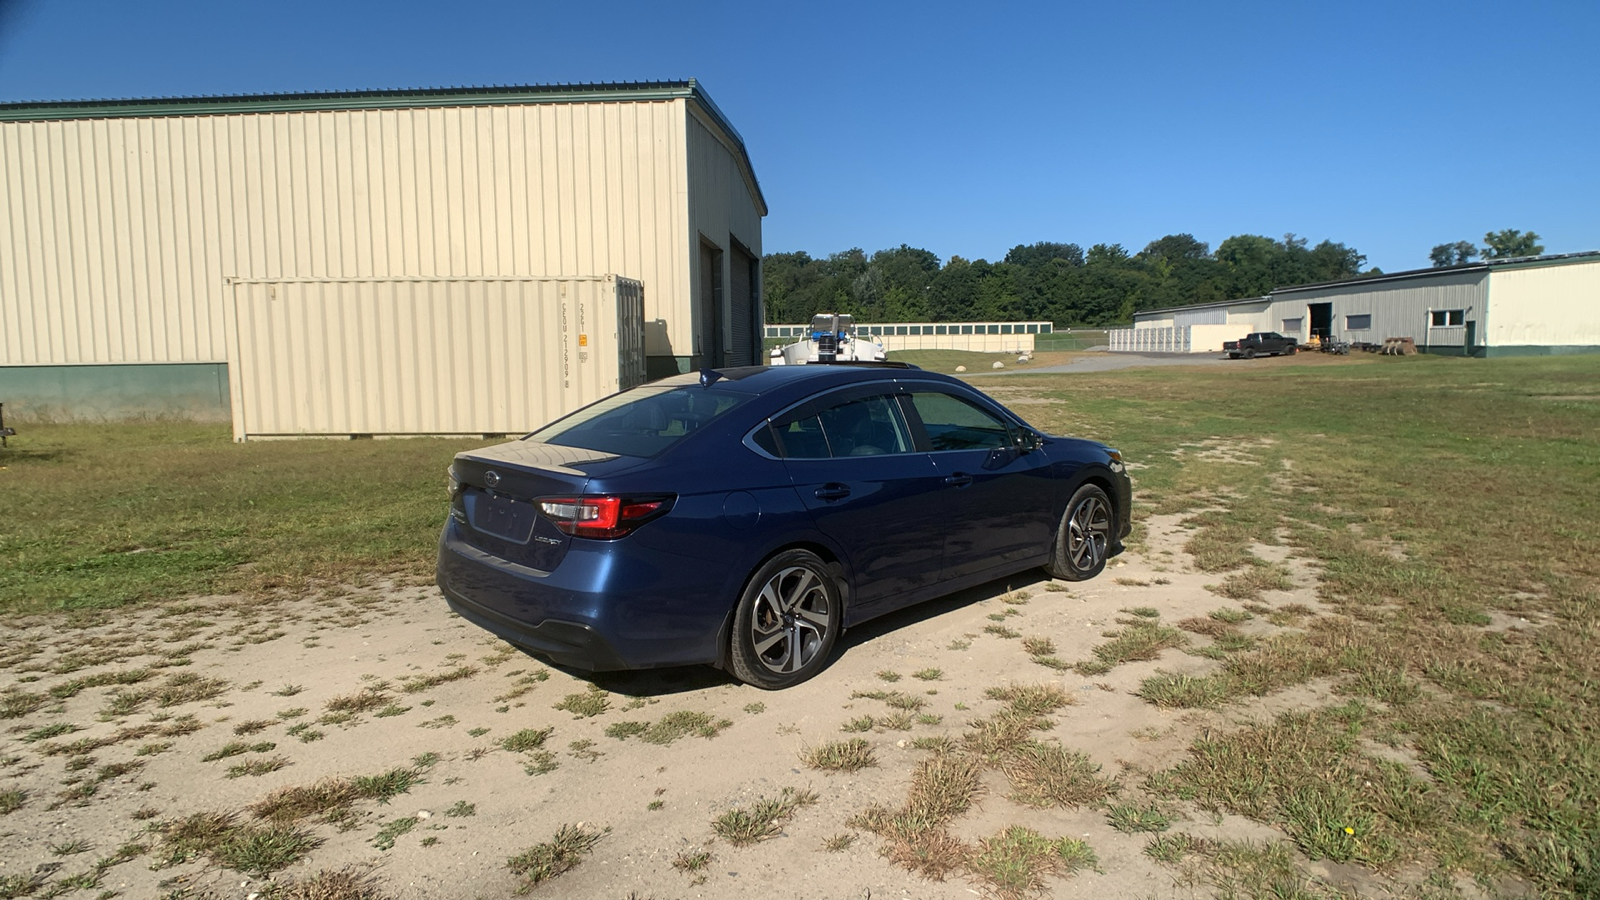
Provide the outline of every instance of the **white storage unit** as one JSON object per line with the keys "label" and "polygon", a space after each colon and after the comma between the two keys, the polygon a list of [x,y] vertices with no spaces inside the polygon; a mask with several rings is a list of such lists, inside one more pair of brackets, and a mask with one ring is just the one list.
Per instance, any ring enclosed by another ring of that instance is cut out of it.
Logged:
{"label": "white storage unit", "polygon": [[639,281],[611,275],[571,278],[234,279],[226,316],[229,382],[235,439],[319,436],[522,434],[588,403],[645,381],[643,288]]}

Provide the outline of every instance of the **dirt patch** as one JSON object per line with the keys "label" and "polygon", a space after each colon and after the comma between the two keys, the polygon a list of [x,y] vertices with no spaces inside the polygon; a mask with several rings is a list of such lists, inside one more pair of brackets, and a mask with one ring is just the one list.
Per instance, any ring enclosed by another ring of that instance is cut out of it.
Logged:
{"label": "dirt patch", "polygon": [[[918,765],[1006,710],[1005,685],[1053,685],[1073,700],[1032,723],[1026,738],[1110,781],[1116,802],[1140,802],[1143,777],[1178,762],[1199,734],[1329,698],[1321,681],[1220,711],[1163,710],[1135,695],[1144,679],[1163,672],[1200,676],[1217,670],[1214,642],[1279,629],[1208,590],[1219,578],[1196,570],[1182,548],[1190,534],[1179,516],[1150,516],[1145,544],[1089,583],[1067,585],[1036,574],[993,583],[868,624],[847,634],[831,668],[803,686],[772,694],[743,686],[708,668],[584,676],[544,666],[450,614],[433,589],[395,586],[258,606],[218,597],[130,613],[68,630],[42,618],[12,624],[6,631],[6,731],[0,739],[0,789],[20,792],[20,803],[4,816],[0,874],[52,883],[74,878],[123,895],[249,897],[273,881],[365,876],[390,897],[506,896],[549,861],[556,880],[533,888],[552,897],[969,897],[989,890],[974,865],[932,882],[885,858],[886,840],[858,818],[871,807],[904,807]],[[1114,829],[1103,804],[1019,803],[1006,764],[984,765],[973,805],[946,823],[950,848],[999,847],[1017,825],[1049,840],[1085,841],[1099,864],[1045,879],[1052,895],[1165,895],[1175,874],[1144,851],[1151,835]],[[1150,657],[1085,676],[1072,669],[1121,630],[1163,628],[1221,610],[1227,627],[1180,632]],[[1168,805],[1173,828],[1210,839],[1282,837],[1258,823]],[[1268,602],[1316,608],[1312,573],[1280,547],[1255,546],[1256,555],[1292,566],[1294,591],[1269,591]],[[726,828],[782,807],[759,837],[735,847]],[[846,753],[843,743],[859,765],[818,768],[806,762]]]}

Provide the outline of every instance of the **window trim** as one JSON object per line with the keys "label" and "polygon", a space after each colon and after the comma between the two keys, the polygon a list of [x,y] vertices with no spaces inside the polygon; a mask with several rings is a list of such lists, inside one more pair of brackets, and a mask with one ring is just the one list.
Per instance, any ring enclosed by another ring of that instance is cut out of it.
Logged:
{"label": "window trim", "polygon": [[[1345,326],[1344,330],[1347,332],[1362,331],[1368,331],[1372,330],[1372,313],[1367,313],[1359,314],[1345,313]],[[1365,323],[1359,326],[1351,324],[1353,319],[1364,319]]]}
{"label": "window trim", "polygon": [[[1428,328],[1462,328],[1465,324],[1465,308],[1457,308],[1455,309],[1442,309],[1430,310]],[[1444,316],[1445,324],[1435,324],[1433,320],[1435,316]],[[1451,317],[1456,317],[1459,321],[1452,323]]]}

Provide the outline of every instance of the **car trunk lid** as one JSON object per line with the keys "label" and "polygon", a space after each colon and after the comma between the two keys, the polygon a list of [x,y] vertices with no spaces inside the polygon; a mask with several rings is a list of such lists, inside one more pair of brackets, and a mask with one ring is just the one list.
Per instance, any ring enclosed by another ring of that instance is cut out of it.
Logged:
{"label": "car trunk lid", "polygon": [[539,511],[537,500],[542,497],[582,495],[592,477],[617,472],[641,463],[639,459],[577,448],[524,441],[516,441],[457,454],[451,468],[460,487],[452,501],[452,514],[464,539],[475,547],[513,563],[544,572],[554,571],[566,554],[572,540]]}

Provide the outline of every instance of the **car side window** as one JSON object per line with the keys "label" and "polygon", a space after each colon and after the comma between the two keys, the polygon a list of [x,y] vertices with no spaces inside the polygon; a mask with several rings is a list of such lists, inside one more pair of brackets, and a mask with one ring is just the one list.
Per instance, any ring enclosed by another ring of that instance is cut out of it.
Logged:
{"label": "car side window", "polygon": [[829,445],[818,416],[813,415],[795,420],[783,425],[773,425],[773,431],[779,440],[782,452],[776,455],[786,458],[801,459],[821,459],[830,457]]}
{"label": "car side window", "polygon": [[819,416],[833,457],[882,455],[911,452],[913,446],[908,430],[893,399],[886,394],[849,400],[824,409]]}
{"label": "car side window", "polygon": [[921,391],[911,393],[912,402],[928,436],[932,451],[944,451],[1003,448],[1011,445],[1010,431],[1006,423],[988,412],[961,398],[941,392]]}

